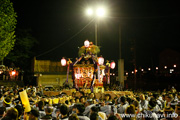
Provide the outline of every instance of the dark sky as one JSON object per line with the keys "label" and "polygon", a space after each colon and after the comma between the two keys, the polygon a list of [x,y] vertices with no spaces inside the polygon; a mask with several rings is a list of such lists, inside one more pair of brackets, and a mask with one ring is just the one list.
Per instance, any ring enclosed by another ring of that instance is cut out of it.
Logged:
{"label": "dark sky", "polygon": [[[102,19],[99,23],[98,36],[98,45],[101,46],[101,55],[103,55],[105,59],[113,60],[117,61],[119,57],[119,23],[121,26],[122,50],[122,56],[125,60],[125,69],[129,69],[126,67],[133,66],[130,62],[133,57],[133,53],[129,49],[135,46],[136,53],[136,57],[137,65],[146,67],[151,66],[152,62],[156,65],[158,62],[158,55],[163,49],[170,48],[175,50],[180,51],[180,46],[179,42],[180,38],[180,13],[178,1],[166,0],[119,0],[103,0],[97,1],[89,0],[12,0],[16,12],[18,16],[18,21],[17,28],[31,28],[34,36],[39,42],[39,43],[34,50],[37,56],[47,51],[52,50],[52,51],[48,53],[41,56],[37,57],[37,59],[43,59],[60,60],[63,56],[71,58],[74,58],[78,56],[78,47],[82,46],[85,39],[94,42],[94,21],[90,22],[93,18],[88,18],[85,14],[85,9],[89,6],[95,6],[98,4],[104,5],[108,9],[108,13],[107,17]],[[58,49],[51,50],[56,47]],[[80,30],[83,31],[77,34]],[[76,34],[76,37],[71,37]],[[90,24],[87,26],[88,22]]]}

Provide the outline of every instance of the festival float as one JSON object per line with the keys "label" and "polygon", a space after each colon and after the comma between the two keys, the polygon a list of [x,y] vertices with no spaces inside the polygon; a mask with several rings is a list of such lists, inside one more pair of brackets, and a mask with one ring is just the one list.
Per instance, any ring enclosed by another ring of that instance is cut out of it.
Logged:
{"label": "festival float", "polygon": [[100,51],[99,47],[95,45],[87,40],[86,40],[81,48],[79,48],[79,57],[78,59],[77,57],[75,62],[73,62],[69,59],[67,60],[64,58],[61,59],[61,65],[63,66],[67,66],[67,78],[66,83],[68,83],[69,73],[71,70],[73,83],[73,88],[76,88],[76,90],[83,89],[91,89],[91,92],[95,92],[96,88],[101,88],[103,92],[103,89],[104,91],[103,85],[110,84],[110,68],[113,69],[115,68],[115,62],[113,62],[109,63],[108,59],[106,64],[104,64],[104,59],[102,56],[98,56],[98,54]]}

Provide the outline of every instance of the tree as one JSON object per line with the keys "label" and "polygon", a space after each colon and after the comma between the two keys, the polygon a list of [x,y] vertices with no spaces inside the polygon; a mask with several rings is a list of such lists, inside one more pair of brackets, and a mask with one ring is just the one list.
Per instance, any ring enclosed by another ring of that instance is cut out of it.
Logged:
{"label": "tree", "polygon": [[17,29],[16,32],[16,40],[14,48],[7,56],[5,62],[6,64],[11,65],[9,64],[14,63],[15,66],[25,70],[25,69],[29,69],[31,64],[31,59],[34,55],[33,54],[35,53],[31,52],[34,50],[32,50],[34,46],[37,42],[37,41],[31,34],[31,30],[29,29]]}
{"label": "tree", "polygon": [[10,0],[0,0],[0,61],[4,61],[3,60],[13,48],[15,43],[15,30],[17,21],[16,18],[17,17],[15,11],[14,13],[13,3],[10,2]]}

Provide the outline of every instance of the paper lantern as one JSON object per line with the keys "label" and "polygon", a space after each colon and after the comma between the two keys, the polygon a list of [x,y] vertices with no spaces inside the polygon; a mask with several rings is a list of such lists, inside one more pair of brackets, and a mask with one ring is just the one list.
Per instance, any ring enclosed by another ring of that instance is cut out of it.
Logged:
{"label": "paper lantern", "polygon": [[66,59],[62,58],[61,60],[61,64],[62,66],[66,66]]}
{"label": "paper lantern", "polygon": [[88,40],[86,40],[85,42],[84,40],[84,45],[85,47],[89,47],[90,44]]}
{"label": "paper lantern", "polygon": [[28,97],[27,92],[24,90],[25,91],[19,92],[22,103],[25,109],[25,112],[30,112],[31,110],[31,109]]}
{"label": "paper lantern", "polygon": [[103,57],[99,57],[98,59],[98,63],[101,65],[105,64],[104,63],[104,58]]}
{"label": "paper lantern", "polygon": [[115,68],[115,62],[111,62],[110,66],[112,70],[113,69]]}
{"label": "paper lantern", "polygon": [[12,71],[11,74],[13,76],[17,73],[14,71]]}

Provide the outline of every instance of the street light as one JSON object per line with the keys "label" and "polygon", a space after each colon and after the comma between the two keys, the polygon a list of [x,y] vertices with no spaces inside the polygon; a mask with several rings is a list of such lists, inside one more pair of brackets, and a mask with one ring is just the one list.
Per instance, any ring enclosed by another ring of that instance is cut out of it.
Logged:
{"label": "street light", "polygon": [[96,15],[99,17],[103,17],[105,14],[105,9],[101,7],[102,8],[98,8],[96,11]]}
{"label": "street light", "polygon": [[89,16],[93,16],[95,19],[95,45],[97,45],[97,38],[98,28],[98,24],[97,26],[98,22],[98,18],[104,17],[106,12],[104,8],[103,7],[99,7],[96,9],[89,8],[86,10],[86,14]]}

